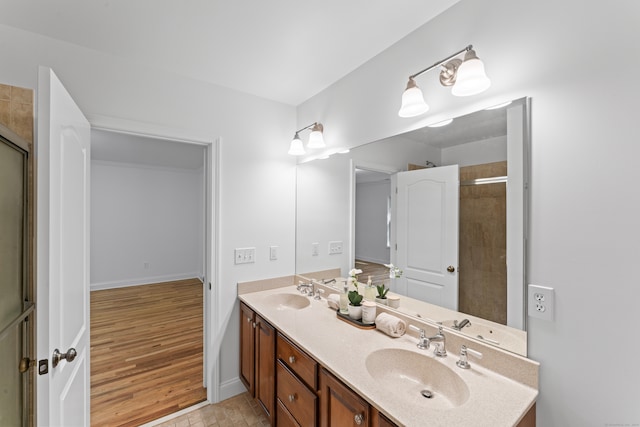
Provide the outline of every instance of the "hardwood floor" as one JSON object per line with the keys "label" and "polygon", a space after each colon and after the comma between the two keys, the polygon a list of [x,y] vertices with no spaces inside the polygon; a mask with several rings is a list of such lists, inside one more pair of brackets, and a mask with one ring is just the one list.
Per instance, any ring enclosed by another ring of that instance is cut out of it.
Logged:
{"label": "hardwood floor", "polygon": [[361,269],[364,273],[359,274],[358,279],[360,283],[366,283],[368,279],[368,276],[371,276],[373,285],[378,285],[383,284],[387,287],[389,287],[389,269],[382,264],[366,261],[359,260],[355,260],[355,268]]}
{"label": "hardwood floor", "polygon": [[202,283],[197,279],[97,291],[91,292],[91,424],[95,426],[135,426],[157,419],[205,400],[207,391],[202,387],[203,371],[203,304]]}

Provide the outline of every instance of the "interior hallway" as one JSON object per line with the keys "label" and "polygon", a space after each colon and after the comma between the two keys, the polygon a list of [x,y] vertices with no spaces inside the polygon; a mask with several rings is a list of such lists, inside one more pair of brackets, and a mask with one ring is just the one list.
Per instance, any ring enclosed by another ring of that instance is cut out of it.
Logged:
{"label": "interior hallway", "polygon": [[97,426],[136,426],[165,416],[206,400],[206,389],[202,388],[203,374],[203,294],[202,283],[197,278],[156,284],[95,291],[91,291],[91,424]]}

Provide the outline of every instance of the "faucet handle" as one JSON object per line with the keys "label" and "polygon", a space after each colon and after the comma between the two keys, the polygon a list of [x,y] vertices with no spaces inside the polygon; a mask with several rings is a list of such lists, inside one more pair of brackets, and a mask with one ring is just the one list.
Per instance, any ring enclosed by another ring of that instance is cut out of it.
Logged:
{"label": "faucet handle", "polygon": [[430,345],[429,341],[426,337],[424,329],[422,329],[414,325],[410,324],[409,327],[410,329],[415,331],[419,333],[419,340],[416,346],[420,349],[429,349]]}
{"label": "faucet handle", "polygon": [[321,294],[323,294],[326,292],[322,289],[316,289],[316,294],[314,298],[316,300],[320,300],[321,298]]}
{"label": "faucet handle", "polygon": [[461,345],[460,358],[456,363],[457,366],[463,369],[469,369],[471,365],[468,362],[467,355],[471,355],[478,359],[482,359],[483,355],[481,352],[469,348],[465,345]]}

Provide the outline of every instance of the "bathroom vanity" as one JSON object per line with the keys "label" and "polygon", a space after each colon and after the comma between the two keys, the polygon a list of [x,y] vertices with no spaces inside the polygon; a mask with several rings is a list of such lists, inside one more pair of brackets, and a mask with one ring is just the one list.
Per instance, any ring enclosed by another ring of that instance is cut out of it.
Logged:
{"label": "bathroom vanity", "polygon": [[[411,330],[401,337],[393,338],[375,329],[363,330],[337,318],[335,311],[329,308],[325,299],[315,299],[296,290],[293,277],[238,284],[241,323],[240,376],[247,389],[265,411],[273,426],[386,426],[395,425],[418,426],[535,426],[535,402],[538,392],[538,363],[512,353],[467,338],[450,330],[445,331],[447,357],[436,357],[431,349],[417,349],[418,336]],[[482,353],[482,359],[469,358],[470,369],[462,369],[456,365],[462,345]],[[424,331],[429,336],[437,332],[437,326],[394,312],[389,313]]]}

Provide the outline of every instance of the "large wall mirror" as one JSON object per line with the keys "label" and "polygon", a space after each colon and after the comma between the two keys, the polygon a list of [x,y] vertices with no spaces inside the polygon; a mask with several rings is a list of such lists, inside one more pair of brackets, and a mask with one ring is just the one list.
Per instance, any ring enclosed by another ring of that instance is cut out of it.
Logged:
{"label": "large wall mirror", "polygon": [[[406,314],[434,320],[484,342],[526,355],[525,264],[528,200],[530,121],[528,97],[503,105],[454,118],[450,124],[434,127],[426,127],[357,147],[346,153],[299,164],[297,170],[296,273],[312,277],[314,272],[337,271],[342,278],[353,267],[362,269],[361,283],[370,275],[374,283],[383,283],[401,298],[400,310]],[[403,272],[397,277],[391,277],[383,265],[391,263]]]}

